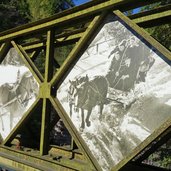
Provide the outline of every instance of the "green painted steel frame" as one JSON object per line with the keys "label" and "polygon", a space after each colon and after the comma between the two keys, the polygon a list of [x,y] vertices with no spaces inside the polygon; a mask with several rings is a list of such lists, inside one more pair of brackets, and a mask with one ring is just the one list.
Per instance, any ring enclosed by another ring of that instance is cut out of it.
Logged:
{"label": "green painted steel frame", "polygon": [[67,24],[72,24],[72,23],[74,20],[78,22],[78,20],[82,20],[83,18],[87,18],[91,16],[95,16],[104,11],[105,10],[114,10],[118,9],[122,11],[128,10],[156,2],[158,2],[161,0],[152,0],[149,2],[150,1],[139,0],[138,2],[135,0],[108,0],[108,1],[101,3],[100,3],[95,6],[88,6],[87,8],[83,8],[80,12],[79,8],[74,8],[72,9],[52,17],[33,23],[19,27],[15,29],[12,29],[6,32],[2,32],[0,35],[0,42],[10,39],[13,39],[19,36],[24,36],[28,34],[38,33],[40,31],[44,30],[48,30],[48,28],[56,26],[60,26],[61,27]]}
{"label": "green painted steel frame", "polygon": [[[95,4],[96,6],[87,5],[82,7],[82,11],[79,12],[77,7],[73,9],[44,20],[23,26],[0,34],[0,42],[2,42],[0,49],[0,63],[4,59],[9,49],[13,46],[17,51],[39,84],[40,87],[39,96],[9,135],[4,141],[2,146],[0,148],[8,151],[18,152],[7,148],[6,145],[10,145],[10,143],[15,137],[22,126],[34,112],[35,109],[42,106],[42,119],[40,143],[40,156],[35,156],[38,158],[47,154],[49,145],[48,139],[49,131],[49,115],[52,105],[65,124],[77,145],[92,165],[88,168],[91,170],[101,170],[99,165],[91,153],[91,152],[81,137],[63,108],[52,90],[53,86],[58,87],[64,79],[65,75],[69,72],[73,65],[78,59],[80,53],[87,45],[90,38],[101,23],[109,11],[116,9],[120,9],[122,11],[127,10],[132,7],[142,6],[149,3],[141,0],[130,7],[125,6],[129,4],[135,2],[135,0],[131,0],[127,1],[123,0],[109,0],[104,2]],[[67,23],[70,27],[71,22],[90,17],[93,19],[87,27],[80,30],[69,33],[68,36],[74,36],[70,39],[75,39],[77,43],[63,64],[53,77],[53,65],[54,47],[57,40],[63,42],[67,33],[62,34],[55,38],[55,31],[56,27],[65,27]],[[119,11],[114,11],[115,16],[116,15],[145,39],[151,44],[169,60],[171,60],[171,54],[168,50],[155,40],[147,33],[131,21]],[[150,143],[166,130],[171,124],[171,119],[166,122],[128,156],[111,170],[119,170]],[[34,44],[23,46],[17,43],[17,39],[27,34],[37,33],[39,31],[47,32],[45,42],[41,42]],[[38,48],[46,48],[45,73],[44,78],[31,59],[37,56]],[[171,16],[170,10],[164,11],[160,10],[161,14],[150,14],[150,17],[141,16],[133,19],[134,22],[141,25],[140,23],[147,22],[147,20],[155,20],[159,18]],[[28,57],[27,50],[33,49],[32,55]],[[84,168],[78,165],[78,170],[86,170],[86,166]],[[66,168],[71,165],[66,162]],[[157,2],[160,0],[154,0],[151,2]],[[62,165],[65,166],[65,159]],[[23,152],[23,156],[28,154]]]}

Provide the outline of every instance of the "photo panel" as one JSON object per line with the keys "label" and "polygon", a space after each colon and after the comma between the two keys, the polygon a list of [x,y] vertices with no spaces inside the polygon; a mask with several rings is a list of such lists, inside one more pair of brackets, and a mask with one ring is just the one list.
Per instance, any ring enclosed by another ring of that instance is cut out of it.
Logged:
{"label": "photo panel", "polygon": [[3,141],[8,135],[9,135],[11,131],[17,124],[24,114],[30,107],[34,102],[35,101],[38,94],[39,88],[37,81],[35,79],[32,74],[26,66],[21,58],[18,53],[16,49],[12,47],[7,54],[3,61],[1,62],[0,67],[0,73],[1,71],[0,78],[0,135]]}
{"label": "photo panel", "polygon": [[171,108],[171,69],[169,64],[164,61],[162,55],[140,35],[136,31],[132,29],[122,20],[114,14],[107,16],[97,34],[93,38],[85,51],[81,56],[64,80],[57,91],[57,97],[73,123],[100,166],[105,171],[109,171],[127,156],[158,128],[169,119],[171,118],[170,112]]}

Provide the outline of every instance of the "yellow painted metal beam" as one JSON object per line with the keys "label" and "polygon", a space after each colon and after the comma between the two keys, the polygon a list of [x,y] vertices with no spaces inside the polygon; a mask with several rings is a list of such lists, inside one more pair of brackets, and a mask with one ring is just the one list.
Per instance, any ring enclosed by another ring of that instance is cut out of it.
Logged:
{"label": "yellow painted metal beam", "polygon": [[151,27],[156,25],[163,24],[162,20],[166,20],[163,22],[167,23],[171,23],[171,10],[167,10],[159,13],[153,14],[147,15],[149,16],[144,16],[137,18],[133,19],[133,23],[134,22],[139,25],[143,27],[147,27],[151,26]]}
{"label": "yellow painted metal beam", "polygon": [[[105,11],[104,13],[100,15],[95,17],[86,30],[81,38],[74,47],[68,57],[67,60],[64,61],[64,63],[59,70],[54,76],[50,83],[51,83],[53,87],[56,83],[59,84],[64,76],[73,64],[73,61],[77,59],[76,58],[78,59],[78,55],[82,53],[88,44],[94,34],[95,30],[100,26],[107,14]],[[83,153],[87,157],[97,170],[101,170],[97,162],[92,155],[89,149],[82,140],[81,136],[79,135],[72,124],[70,119],[65,115],[67,115],[63,109],[59,102],[56,98],[51,97],[50,100],[53,105],[53,106],[56,111],[61,117],[66,126],[72,134],[71,134],[74,139],[76,143]]]}
{"label": "yellow painted metal beam", "polygon": [[38,97],[31,106],[25,113],[18,123],[15,127],[10,133],[7,137],[3,142],[3,145],[9,145],[13,139],[14,139],[18,132],[22,127],[22,126],[28,119],[32,114],[36,108],[40,105],[40,100]]}
{"label": "yellow painted metal beam", "polygon": [[0,147],[0,164],[2,164],[4,166],[10,167],[11,169],[19,171],[64,171],[73,171],[77,170],[84,171],[96,171],[92,169],[86,160],[77,160],[75,159],[71,160],[68,158],[62,158],[59,160],[54,160],[53,158],[57,156],[51,155],[52,156],[48,155],[46,157],[40,156],[39,157],[37,151],[28,152],[16,150],[11,148],[5,147]]}
{"label": "yellow painted metal beam", "polygon": [[[69,129],[68,130],[74,139],[82,153],[83,153],[91,164],[89,164],[89,168],[92,168],[89,170],[93,170],[96,171],[94,170],[100,171],[101,169],[98,165],[96,161],[92,155],[91,154],[89,148],[84,147],[86,146],[85,143],[79,135],[79,134],[75,128],[73,124],[69,118],[67,114],[63,108],[58,100],[54,97],[50,97],[50,99],[49,99],[52,105],[56,111],[57,112],[64,123],[66,127],[67,128],[71,128]],[[65,116],[64,114],[65,112]]]}
{"label": "yellow painted metal beam", "polygon": [[129,9],[129,5],[131,8],[131,6],[135,8],[141,6],[151,3],[159,1],[160,0],[152,0],[149,2],[143,1],[145,0],[139,0],[137,3],[137,0],[111,0],[96,5],[96,6],[89,7],[80,11],[76,10],[76,13],[73,9],[74,12],[69,13],[64,16],[63,14],[58,15],[54,16],[51,18],[34,23],[23,26],[10,31],[0,33],[0,42],[8,39],[12,39],[18,36],[24,36],[24,35],[33,33],[38,32],[42,30],[46,30],[51,27],[58,26],[62,26],[71,23],[76,22],[81,19],[87,17],[94,15],[96,15],[105,10],[111,10],[120,9],[121,11],[124,9]]}
{"label": "yellow painted metal beam", "polygon": [[49,135],[50,119],[50,110],[51,106],[50,102],[47,98],[43,98],[43,102],[42,115],[41,130],[40,145],[40,155],[47,155],[49,150]]}
{"label": "yellow painted metal beam", "polygon": [[33,75],[37,82],[40,84],[44,79],[42,75],[31,60],[30,58],[22,48],[22,47],[18,45],[13,41],[11,42],[14,47],[15,48],[22,59],[27,67],[28,67],[30,71]]}
{"label": "yellow painted metal beam", "polygon": [[[63,80],[60,80],[61,76],[66,73],[66,72],[71,65],[71,62],[72,64],[74,58],[76,58],[78,54],[82,52],[82,50],[81,50],[86,43],[87,45],[87,43],[91,38],[91,37],[94,33],[97,28],[102,23],[99,23],[99,21],[103,22],[102,21],[106,15],[106,13],[102,13],[104,14],[100,16],[100,20],[98,16],[93,20],[86,30],[81,38],[78,42],[74,47],[71,52],[67,58],[67,60],[65,60],[63,65],[62,65],[57,73],[56,73],[51,81],[51,83],[53,86],[56,82],[56,80],[61,81]],[[57,83],[60,84],[60,82]],[[86,48],[85,46],[84,48]]]}
{"label": "yellow painted metal beam", "polygon": [[[72,35],[66,38],[66,37],[61,38],[57,39],[56,40],[54,44],[54,47],[59,47],[64,46],[68,44],[71,44],[76,42],[81,38],[82,34],[81,33],[79,34]],[[24,50],[27,51],[33,50],[41,48],[44,48],[45,47],[45,43],[41,42],[37,43],[35,42],[34,41],[32,45],[24,46],[23,47]]]}

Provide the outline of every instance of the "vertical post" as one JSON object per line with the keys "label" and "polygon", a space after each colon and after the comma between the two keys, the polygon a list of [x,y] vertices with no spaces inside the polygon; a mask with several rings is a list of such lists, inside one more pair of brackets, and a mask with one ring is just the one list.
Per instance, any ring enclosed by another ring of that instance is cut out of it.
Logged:
{"label": "vertical post", "polygon": [[[42,98],[43,98],[42,116],[41,134],[40,143],[40,153],[41,155],[45,155],[48,154],[49,140],[49,136],[50,128],[49,130],[50,124],[51,104],[48,98],[49,98],[50,94],[48,96],[46,92],[45,92]],[[44,86],[47,88],[43,90],[51,93],[51,90],[45,90],[47,89],[51,89],[51,86],[48,86],[49,81],[52,79],[53,75],[53,67],[54,49],[54,30],[49,30],[47,33],[46,53],[45,68],[45,77],[43,85]]]}
{"label": "vertical post", "polygon": [[45,82],[49,82],[52,79],[53,75],[53,67],[54,51],[54,40],[55,32],[54,30],[50,30],[47,32],[47,36],[46,49],[46,54],[45,69]]}

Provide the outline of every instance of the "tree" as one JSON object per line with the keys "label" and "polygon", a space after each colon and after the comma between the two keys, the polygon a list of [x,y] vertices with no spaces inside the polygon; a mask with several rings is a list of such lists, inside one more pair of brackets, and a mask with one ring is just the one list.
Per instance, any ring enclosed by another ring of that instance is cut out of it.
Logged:
{"label": "tree", "polygon": [[[171,46],[170,42],[171,38],[171,24],[164,24],[164,25],[152,27],[153,28],[148,28],[146,29],[147,31],[148,32],[157,40],[167,48],[171,50]],[[166,5],[171,4],[171,0],[162,0],[161,2],[152,4],[153,5],[144,6],[146,7],[141,8],[141,11],[146,11],[156,8]]]}
{"label": "tree", "polygon": [[[20,9],[20,5],[17,0],[2,0],[0,4],[0,31],[2,31],[15,27],[19,26],[19,25],[27,23],[29,21],[27,17],[26,18],[26,13],[24,13],[24,11],[26,8],[26,6],[24,10],[21,7]],[[23,1],[25,0],[20,0]]]}
{"label": "tree", "polygon": [[48,17],[54,14],[55,13],[56,13],[69,8],[73,6],[74,6],[74,4],[72,0],[26,0],[28,4],[30,13],[30,19],[31,21],[35,21],[43,18]]}
{"label": "tree", "polygon": [[53,15],[53,14],[69,8],[74,6],[73,0],[1,0],[0,3],[0,31],[3,31],[8,29],[13,28],[26,23],[34,21]]}

